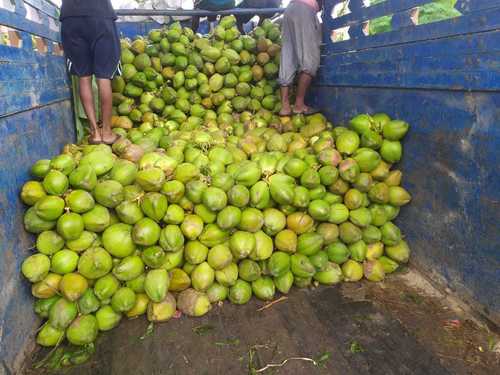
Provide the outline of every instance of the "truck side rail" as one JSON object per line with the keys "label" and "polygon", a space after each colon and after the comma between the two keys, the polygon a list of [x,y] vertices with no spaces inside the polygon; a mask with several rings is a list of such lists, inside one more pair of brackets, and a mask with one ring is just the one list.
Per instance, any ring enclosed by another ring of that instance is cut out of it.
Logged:
{"label": "truck side rail", "polygon": [[[498,64],[500,53],[500,2],[493,0],[458,0],[454,6],[457,16],[452,18],[425,24],[418,24],[419,10],[433,2],[428,0],[388,0],[366,7],[363,0],[349,0],[347,13],[332,19],[332,11],[339,1],[327,1],[324,17],[324,57],[322,66],[331,66],[335,65],[335,69],[322,69],[319,85],[332,85],[374,87],[404,87],[436,89],[496,91],[500,89],[500,68]],[[382,16],[387,18],[390,30],[372,34],[369,23],[381,19]],[[345,38],[335,38],[335,32],[344,31]]]}

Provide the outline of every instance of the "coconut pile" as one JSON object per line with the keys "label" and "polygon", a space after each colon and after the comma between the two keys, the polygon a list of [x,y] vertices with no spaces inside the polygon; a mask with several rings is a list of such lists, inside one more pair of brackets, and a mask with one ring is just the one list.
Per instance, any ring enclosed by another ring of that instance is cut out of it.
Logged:
{"label": "coconut pile", "polygon": [[150,322],[165,322],[180,314],[195,317],[207,314],[215,303],[246,304],[252,296],[267,302],[295,288],[368,280],[379,281],[408,261],[410,250],[394,220],[411,197],[401,185],[402,173],[396,167],[402,156],[401,140],[410,128],[406,122],[381,114],[355,116],[346,126],[333,126],[323,115],[279,117],[279,96],[276,80],[279,64],[280,29],[268,20],[248,36],[240,36],[233,17],[224,17],[211,35],[202,38],[176,22],[165,29],[151,31],[148,37],[122,41],[123,76],[113,79],[114,131],[123,137],[111,147],[106,145],[67,145],[59,156],[37,161],[31,169],[32,179],[23,185],[20,198],[28,207],[23,220],[27,231],[36,234],[35,252],[22,263],[22,273],[32,284],[35,311],[45,321],[37,334],[37,344],[51,347],[66,341],[78,347],[94,343],[99,332],[115,329],[121,321],[145,315]]}

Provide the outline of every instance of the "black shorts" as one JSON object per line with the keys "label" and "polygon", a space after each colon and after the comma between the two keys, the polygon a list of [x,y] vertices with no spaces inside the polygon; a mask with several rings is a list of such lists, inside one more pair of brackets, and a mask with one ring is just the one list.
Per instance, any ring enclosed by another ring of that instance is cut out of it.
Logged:
{"label": "black shorts", "polygon": [[120,57],[121,53],[119,36],[114,20],[110,18],[86,17],[69,17],[62,20],[61,27],[62,43],[65,55],[67,59],[70,73],[77,76],[82,77],[95,75],[96,78],[107,79],[112,79],[115,75],[120,74]]}

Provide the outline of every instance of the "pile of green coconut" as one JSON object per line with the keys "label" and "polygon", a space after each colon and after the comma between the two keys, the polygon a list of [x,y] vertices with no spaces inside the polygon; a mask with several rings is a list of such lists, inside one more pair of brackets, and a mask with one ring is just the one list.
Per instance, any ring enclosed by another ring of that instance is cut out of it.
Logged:
{"label": "pile of green coconut", "polygon": [[28,207],[23,221],[27,231],[37,235],[33,253],[22,263],[22,273],[32,284],[35,311],[45,321],[37,334],[38,345],[59,346],[65,339],[76,346],[94,343],[99,332],[111,330],[123,320],[145,315],[150,322],[164,322],[181,315],[197,317],[207,314],[214,305],[247,303],[253,296],[267,302],[295,288],[306,288],[361,280],[380,281],[409,259],[410,250],[394,222],[402,206],[410,202],[410,194],[401,186],[402,172],[396,168],[402,157],[401,140],[410,128],[406,122],[381,114],[355,116],[347,125],[334,127],[323,115],[280,117],[276,77],[278,69],[280,34],[278,26],[268,21],[248,36],[239,36],[234,17],[224,17],[210,36],[202,37],[176,23],[162,30],[152,30],[148,37],[122,41],[123,76],[114,79],[114,131],[122,137],[112,147],[105,145],[67,145],[59,156],[37,161],[31,168],[32,179],[23,185],[20,198]]}

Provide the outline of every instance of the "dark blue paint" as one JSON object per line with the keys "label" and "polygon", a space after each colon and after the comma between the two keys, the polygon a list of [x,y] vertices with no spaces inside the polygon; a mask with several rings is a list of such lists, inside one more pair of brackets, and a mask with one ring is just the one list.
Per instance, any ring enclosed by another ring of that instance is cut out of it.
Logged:
{"label": "dark blue paint", "polygon": [[366,36],[361,32],[362,24],[357,24],[352,26],[349,32],[351,36],[350,40],[334,43],[330,43],[330,33],[334,28],[329,25],[329,21],[327,19],[323,25],[324,39],[329,42],[324,48],[324,53],[336,53],[386,46],[447,37],[471,33],[492,31],[500,28],[500,3],[496,8],[492,9],[473,12],[462,16],[447,20],[418,26],[413,25],[404,27],[393,31],[370,36]]}
{"label": "dark blue paint", "polygon": [[57,6],[49,2],[42,0],[24,0],[24,2],[39,10],[47,15],[51,17],[56,18],[59,16],[59,10]]}
{"label": "dark blue paint", "polygon": [[[363,7],[363,0],[351,0],[349,7],[352,13],[333,19],[331,17],[331,12],[336,2],[338,1],[328,2],[325,8],[325,12],[328,16],[325,20],[330,28],[337,28],[350,25],[355,25],[372,19],[391,14],[402,13],[408,13],[410,10],[428,3],[432,2],[432,0],[387,0],[381,3],[368,7]],[[458,0],[454,8],[464,14],[480,10],[486,10],[492,8],[498,8],[499,5],[497,0],[483,0],[479,1],[471,0]]]}
{"label": "dark blue paint", "polygon": [[[427,25],[415,26],[400,21],[395,31],[368,37],[360,33],[361,21],[390,13],[400,14],[420,1],[390,1],[368,8],[360,8],[358,0],[351,9],[352,13],[337,20],[336,26],[349,22],[354,28],[351,40],[333,44],[329,39],[331,19],[325,19],[323,59],[313,96],[314,103],[336,124],[346,124],[350,118],[359,113],[387,112],[391,117],[407,120],[411,125],[411,130],[404,143],[405,153],[401,167],[405,174],[404,184],[413,194],[413,202],[402,210],[398,220],[413,250],[412,262],[441,285],[451,289],[496,323],[500,323],[500,293],[497,286],[500,282],[500,232],[497,227],[500,220],[500,164],[498,151],[500,147],[500,3],[490,0],[460,0],[456,6],[465,14],[460,17]],[[333,2],[327,2],[327,9],[331,9]]]}
{"label": "dark blue paint", "polygon": [[[500,281],[500,233],[497,227],[500,220],[500,164],[497,156],[500,143],[500,105],[498,53],[499,49],[499,18],[498,0],[459,0],[457,6],[466,16],[433,24],[415,27],[408,23],[408,9],[425,1],[391,0],[370,8],[360,8],[361,0],[352,0],[352,14],[339,19],[339,24],[353,23],[355,39],[333,45],[329,40],[332,22],[328,15],[325,19],[324,59],[313,97],[317,105],[338,125],[360,112],[386,112],[393,117],[408,120],[413,127],[405,141],[405,157],[401,167],[405,173],[404,184],[413,194],[413,203],[403,210],[398,220],[413,250],[412,262],[432,278],[455,291],[495,321],[500,323],[500,300],[497,286]],[[34,161],[58,154],[64,144],[75,139],[64,59],[56,56],[35,54],[31,49],[31,33],[58,42],[59,34],[47,28],[48,16],[55,17],[54,9],[43,0],[28,0],[45,14],[42,25],[27,21],[22,0],[16,0],[16,12],[0,11],[0,23],[19,29],[25,46],[21,49],[0,46],[0,238],[0,370],[17,371],[34,343],[33,336],[38,321],[33,313],[29,285],[19,274],[19,266],[33,244],[33,237],[22,230],[22,214],[25,210],[18,198],[20,187],[29,177],[27,172]],[[396,31],[369,37],[361,35],[360,21],[395,12],[394,24]],[[119,22],[118,27],[123,36],[132,38],[163,26],[153,22],[141,23]],[[334,1],[327,1],[327,9],[331,10]]]}
{"label": "dark blue paint", "polygon": [[13,47],[0,45],[0,117],[59,101],[69,99],[71,94],[64,56],[52,55],[52,44],[48,43],[48,50],[46,54],[35,52],[32,47],[31,34],[24,32],[18,32],[23,41],[22,48]]}
{"label": "dark blue paint", "polygon": [[431,91],[420,90],[340,87],[320,87],[315,90],[314,96],[316,104],[336,124],[346,124],[350,118],[359,113],[387,112],[392,118],[404,119],[410,123],[411,129],[404,143],[404,156],[401,168],[404,173],[403,185],[413,194],[413,202],[403,209],[397,223],[402,229],[413,251],[412,263],[418,265],[426,274],[455,291],[496,322],[500,322],[500,300],[497,286],[500,282],[500,232],[498,228],[500,217],[500,162],[498,151],[500,144],[500,93],[471,93],[440,90]]}
{"label": "dark blue paint", "polygon": [[[55,41],[60,41],[59,30],[53,30],[48,27],[48,16],[41,13],[42,23],[38,23],[31,21],[26,18],[26,11],[22,6],[17,6],[15,11],[13,12],[0,8],[0,24],[9,26],[39,36]],[[52,17],[56,25],[59,25],[59,21],[55,18]]]}
{"label": "dark blue paint", "polygon": [[25,209],[19,198],[20,187],[30,178],[29,169],[36,160],[56,155],[61,152],[64,144],[75,141],[75,135],[71,103],[67,100],[7,117],[0,118],[0,198],[0,277],[0,343],[0,373],[3,364],[13,372],[20,367],[25,357],[34,345],[34,333],[39,322],[33,312],[33,300],[31,296],[29,284],[20,274],[20,265],[23,259],[31,253],[29,249],[34,243],[34,237],[23,230],[23,213]]}
{"label": "dark blue paint", "polygon": [[[26,11],[22,0],[16,0],[15,13],[0,9],[0,23],[18,30],[23,42],[22,49],[0,45],[0,250],[0,373],[18,373],[26,357],[34,346],[34,335],[40,320],[34,315],[29,283],[20,275],[20,266],[23,259],[30,254],[30,249],[34,243],[34,237],[23,230],[23,213],[25,209],[19,198],[20,187],[30,178],[28,174],[29,168],[36,160],[56,155],[62,150],[63,144],[75,141],[75,132],[70,97],[71,96],[64,58],[59,56],[52,55],[52,41],[59,41],[59,33],[48,28],[48,14],[53,14],[55,7],[44,0],[30,0],[29,3],[43,12],[40,25],[25,19]],[[41,54],[33,51],[31,39],[32,34],[48,38],[48,54]]]}
{"label": "dark blue paint", "polygon": [[429,2],[429,0],[387,0],[381,3],[368,7],[363,7],[363,0],[351,0],[349,4],[350,13],[334,19],[331,18],[331,13],[336,1],[327,2],[327,6],[325,8],[325,13],[329,16],[326,20],[329,27],[336,28],[355,24],[379,17],[394,13],[401,12],[411,9]]}

